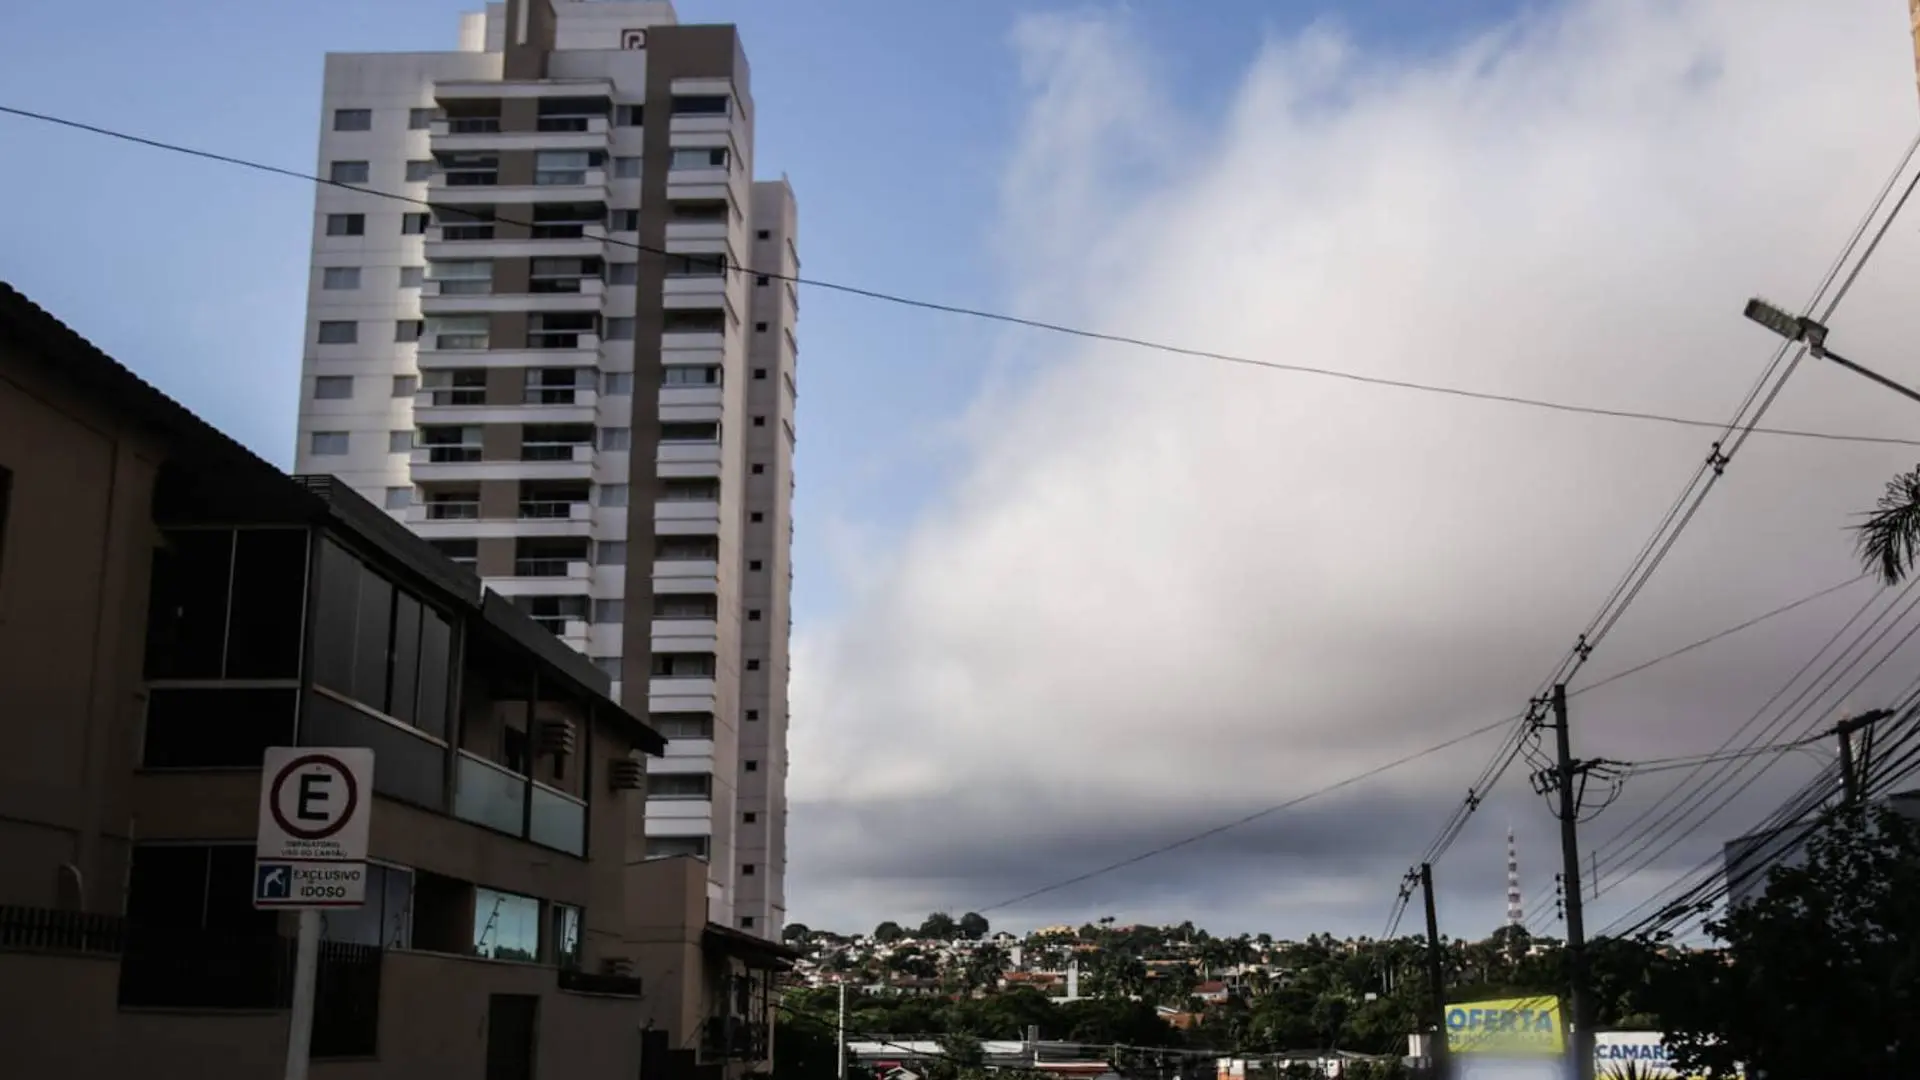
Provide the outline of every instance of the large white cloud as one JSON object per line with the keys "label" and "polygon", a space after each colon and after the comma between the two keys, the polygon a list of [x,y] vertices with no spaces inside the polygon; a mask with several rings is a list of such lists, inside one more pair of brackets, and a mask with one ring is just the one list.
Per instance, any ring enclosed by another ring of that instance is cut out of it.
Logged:
{"label": "large white cloud", "polygon": [[[1559,658],[1707,448],[1711,433],[1411,393],[1015,331],[993,390],[967,413],[969,466],[830,623],[801,627],[794,662],[792,916],[847,928],[939,907],[976,907],[1321,784],[1517,709]],[[1009,153],[1001,243],[1010,308],[1107,331],[1355,372],[1715,419],[1727,417],[1770,354],[1764,334],[1738,317],[1749,293],[1803,298],[1903,148],[1914,124],[1913,67],[1898,3],[1611,0],[1530,17],[1435,57],[1376,56],[1326,27],[1265,43],[1224,116],[1195,115],[1171,97],[1134,25],[1121,15],[1026,19],[1011,36],[1031,81],[1030,109]],[[1388,774],[1316,809],[1264,822],[1261,843],[1220,841],[1003,912],[1010,925],[1113,913],[1276,929],[1377,930],[1400,866],[1417,855],[1493,746],[1489,741]],[[1845,577],[1853,568],[1842,526],[1914,452],[1884,447],[1756,438],[1592,669],[1611,671]],[[1844,597],[1580,701],[1580,750],[1628,759],[1711,749],[1852,609]],[[1836,321],[1835,345],[1913,379],[1915,216],[1891,238]],[[1799,372],[1769,421],[1832,430],[1920,434],[1911,405],[1827,366]],[[1541,861],[1548,824],[1537,803],[1519,799],[1468,834],[1454,892],[1472,929],[1498,916],[1499,858],[1486,850],[1512,815]],[[1681,850],[1696,859],[1723,835],[1710,830]]]}

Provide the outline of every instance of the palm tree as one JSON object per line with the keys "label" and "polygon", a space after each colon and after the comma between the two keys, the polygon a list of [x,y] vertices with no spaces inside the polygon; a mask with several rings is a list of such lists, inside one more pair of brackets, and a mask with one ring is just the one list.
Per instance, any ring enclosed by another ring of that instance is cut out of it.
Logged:
{"label": "palm tree", "polygon": [[1866,571],[1878,575],[1886,585],[1898,584],[1913,570],[1920,547],[1920,466],[1890,479],[1873,512],[1868,513],[1864,521],[1855,526],[1857,552]]}

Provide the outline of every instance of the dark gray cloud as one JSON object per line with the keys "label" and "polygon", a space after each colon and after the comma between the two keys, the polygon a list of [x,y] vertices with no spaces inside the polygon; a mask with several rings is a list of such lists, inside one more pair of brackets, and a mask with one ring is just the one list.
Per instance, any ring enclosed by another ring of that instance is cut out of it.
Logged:
{"label": "dark gray cloud", "polygon": [[[797,637],[790,902],[796,920],[847,927],[1009,897],[1317,788],[1523,708],[1703,457],[1712,433],[1437,397],[1021,333],[1005,340],[1006,377],[966,416],[970,461],[890,558],[866,567],[840,614]],[[1914,85],[1902,24],[1863,5],[1580,2],[1432,60],[1384,65],[1322,30],[1267,44],[1225,115],[1191,117],[1163,98],[1124,19],[1036,19],[1015,35],[1035,85],[1007,174],[1010,304],[1120,333],[1379,375],[1707,418],[1727,417],[1770,356],[1766,335],[1738,318],[1747,294],[1805,295],[1909,138]],[[1284,932],[1378,932],[1400,872],[1421,853],[1493,749],[1488,739],[1410,765],[1255,825],[996,914],[1017,926],[1112,915]],[[1843,526],[1920,449],[1756,437],[1577,686],[1855,574]],[[1713,750],[1842,623],[1865,592],[1836,597],[1575,701],[1577,753],[1634,760]],[[1556,869],[1553,823],[1519,769],[1441,864],[1445,917],[1476,933],[1500,918],[1506,827],[1520,834],[1532,894]],[[1920,241],[1897,229],[1835,322],[1835,345],[1898,373],[1920,317],[1908,298]],[[1809,364],[1788,386],[1768,422],[1831,431],[1912,434],[1911,405],[1832,367]],[[1783,798],[1808,762],[1786,765],[1602,900],[1600,919],[1633,905]],[[1591,828],[1608,879],[1607,838],[1685,774],[1639,779]],[[1871,705],[1920,674],[1909,656],[1854,692]],[[1841,704],[1838,688],[1780,730],[1808,731]],[[1783,55],[1822,79],[1781,79]]]}

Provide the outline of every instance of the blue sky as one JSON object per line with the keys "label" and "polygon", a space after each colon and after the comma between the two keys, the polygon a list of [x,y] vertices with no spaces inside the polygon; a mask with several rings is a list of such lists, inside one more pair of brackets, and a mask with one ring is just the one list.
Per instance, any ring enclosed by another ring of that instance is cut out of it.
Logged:
{"label": "blue sky", "polygon": [[[804,275],[980,307],[1004,306],[989,245],[1003,164],[1024,105],[1009,31],[1023,13],[1090,10],[1087,5],[1027,2],[911,3],[883,0],[790,3],[689,0],[678,7],[683,22],[738,22],[747,41],[759,107],[758,164],[762,175],[790,174],[801,201]],[[291,464],[311,193],[299,183],[0,117],[0,143],[10,167],[0,172],[0,275],[176,397],[276,462]],[[0,102],[291,168],[312,168],[323,52],[436,50],[451,47],[463,2],[348,0],[324,5],[236,4],[229,0],[109,1],[79,6],[52,0],[15,0],[0,7],[0,39],[19,44],[0,68]],[[833,578],[846,528],[883,545],[945,481],[954,459],[950,424],[976,392],[998,332],[993,326],[812,290],[803,293],[796,619],[803,622],[836,609]],[[1156,59],[1186,109],[1202,113],[1224,100],[1265,33],[1289,31],[1329,15],[1373,47],[1416,52],[1442,46],[1517,8],[1511,0],[1308,2],[1139,3],[1124,8],[1162,52]]]}

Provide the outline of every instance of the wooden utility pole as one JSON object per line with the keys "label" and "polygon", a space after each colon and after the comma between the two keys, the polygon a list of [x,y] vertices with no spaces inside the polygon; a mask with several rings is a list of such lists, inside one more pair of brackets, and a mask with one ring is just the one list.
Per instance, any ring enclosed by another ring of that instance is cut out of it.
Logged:
{"label": "wooden utility pole", "polygon": [[1883,708],[1873,710],[1842,720],[1832,730],[1838,738],[1843,787],[1844,805],[1850,808],[1860,805],[1867,796],[1867,774],[1870,763],[1861,759],[1867,755],[1857,755],[1853,738],[1854,732],[1866,729],[1871,738],[1871,725],[1892,715],[1892,710]]}

